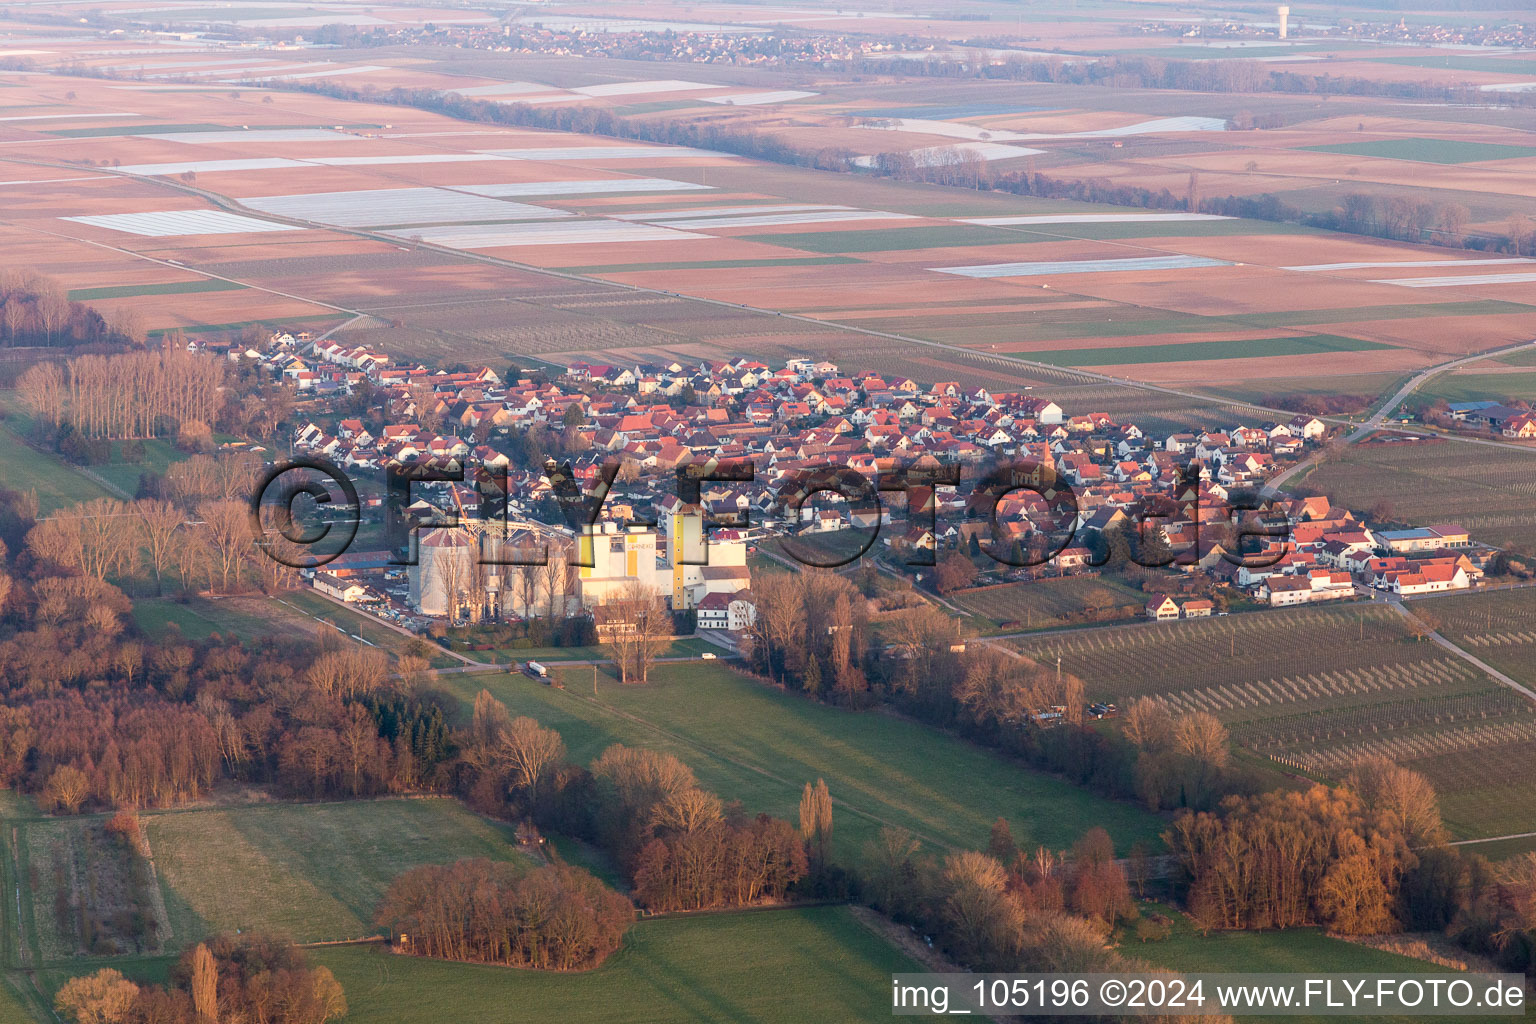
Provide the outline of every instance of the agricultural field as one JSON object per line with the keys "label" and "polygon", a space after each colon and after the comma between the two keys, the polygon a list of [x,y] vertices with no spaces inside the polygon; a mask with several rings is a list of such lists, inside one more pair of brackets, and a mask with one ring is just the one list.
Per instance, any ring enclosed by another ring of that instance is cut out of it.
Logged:
{"label": "agricultural field", "polygon": [[[1314,971],[1323,963],[1330,971],[1393,974],[1429,973],[1440,969],[1432,963],[1336,938],[1311,927],[1284,930],[1200,933],[1186,916],[1170,907],[1152,903],[1144,908],[1172,918],[1172,934],[1165,940],[1140,943],[1128,939],[1121,946],[1122,953],[1161,968],[1178,971],[1244,973],[1259,970],[1281,973]],[[1414,1017],[1380,1017],[1298,1016],[1294,1020],[1311,1024],[1342,1022],[1385,1024],[1412,1024]],[[1240,1017],[1236,1019],[1260,1021],[1268,1017]]]}
{"label": "agricultural field", "polygon": [[528,715],[561,733],[572,759],[588,763],[614,742],[674,753],[694,770],[702,786],[747,808],[794,820],[802,785],[824,777],[835,801],[834,845],[840,856],[852,858],[886,825],[903,828],[937,849],[983,846],[994,819],[1006,816],[1020,842],[1064,848],[1076,839],[1085,820],[1104,825],[1121,850],[1138,841],[1157,844],[1162,820],[1132,805],[1107,800],[1067,782],[1002,761],[998,756],[909,721],[882,714],[845,711],[780,692],[736,674],[715,662],[657,665],[647,686],[620,687],[605,665],[598,669],[598,695],[593,697],[591,668],[553,669],[562,690],[511,673],[442,676],[438,682],[462,702],[464,716],[480,688],[487,688],[515,714]]}
{"label": "agricultural field", "polygon": [[[139,599],[134,602],[133,615],[138,625],[153,637],[163,636],[172,625],[182,636],[190,640],[202,640],[214,634],[250,642],[300,637],[328,642],[339,639],[362,644],[396,656],[410,648],[414,639],[390,628],[380,620],[362,612],[343,607],[305,588],[273,597],[237,596],[212,598],[194,597],[183,599]],[[429,652],[432,667],[450,667],[462,663],[438,648]]]}
{"label": "agricultural field", "polygon": [[0,425],[0,478],[8,489],[37,493],[39,513],[43,515],[81,502],[112,495],[98,482],[58,458],[43,455],[31,447],[8,426]]}
{"label": "agricultural field", "polygon": [[948,601],[966,610],[973,618],[971,625],[984,625],[987,632],[1058,627],[1108,619],[1127,618],[1140,614],[1148,596],[1110,577],[1094,576],[1028,581],[990,585],[948,594]]}
{"label": "agricultural field", "polygon": [[526,857],[515,847],[511,827],[483,820],[448,798],[431,798],[180,810],[146,815],[144,821],[171,925],[170,945],[176,949],[208,933],[238,928],[275,930],[303,941],[347,939],[376,934],[371,918],[377,903],[394,877],[414,866],[477,857],[520,862]]}
{"label": "agricultural field", "polygon": [[27,953],[38,962],[66,960],[74,957],[157,954],[169,938],[169,922],[149,865],[123,842],[107,833],[102,818],[32,820],[17,828],[17,861],[26,879],[30,902],[20,907],[31,945]]}
{"label": "agricultural field", "polygon": [[[623,948],[595,971],[565,974],[396,956],[372,946],[342,946],[309,950],[310,962],[331,969],[346,993],[349,1009],[346,1020],[355,1024],[434,1024],[445,1019],[510,1023],[531,1018],[585,1024],[711,1024],[723,1020],[792,1024],[811,1019],[837,1024],[868,1020],[873,1007],[886,1007],[891,973],[921,969],[914,961],[860,921],[852,909],[836,906],[664,917],[640,921],[627,933]],[[123,972],[136,980],[164,982],[168,964],[163,958],[120,963]],[[39,984],[51,993],[77,970],[39,971]]]}
{"label": "agricultural field", "polygon": [[[344,339],[435,362],[563,362],[588,354],[614,359],[811,355],[923,378],[952,366],[965,384],[999,389],[1087,382],[1053,375],[1042,364],[1195,387],[1317,375],[1401,375],[1447,357],[1513,341],[1536,301],[1528,276],[1445,250],[1429,270],[1398,245],[1288,224],[965,191],[766,163],[709,151],[463,122],[414,110],[263,89],[246,68],[228,71],[246,92],[207,94],[195,125],[174,92],[136,91],[130,116],[119,93],[92,79],[72,79],[68,97],[43,75],[13,82],[17,100],[33,98],[70,121],[18,127],[9,153],[110,166],[43,184],[19,174],[0,189],[21,230],[49,232],[47,247],[28,238],[15,252],[88,302],[146,317],[152,331],[218,332],[245,323],[346,326]],[[1203,112],[1161,116],[1002,99],[978,109],[972,83],[924,85],[956,99],[949,104],[910,89],[849,88],[828,99],[787,89],[758,111],[709,102],[725,82],[602,83],[591,89],[562,80],[540,99],[632,106],[653,86],[666,95],[647,116],[742,119],[786,104],[808,116],[866,119],[904,95],[944,116],[901,119],[898,131],[839,131],[880,148],[953,142],[1040,153],[1053,173],[1102,158],[1097,137],[1121,139],[1129,167],[1171,145],[1212,175],[1265,140],[1223,130],[1224,118]],[[381,85],[406,80],[495,97],[506,82],[469,86],[419,65],[405,72],[386,49],[355,66],[317,69]],[[1215,418],[1193,399],[1167,405],[1155,428],[1193,429]],[[1308,151],[1322,128],[1290,132],[1279,152],[1310,160],[1396,161]],[[1069,410],[1129,416],[1138,401],[1127,387],[1124,402]],[[1481,135],[1456,145],[1505,146]]]}
{"label": "agricultural field", "polygon": [[1363,512],[1374,509],[1386,512],[1388,518],[1418,525],[1456,522],[1466,527],[1474,540],[1517,551],[1530,550],[1536,512],[1531,511],[1531,499],[1536,490],[1528,469],[1536,464],[1536,452],[1438,441],[1371,443],[1353,446],[1293,483],[1330,496],[1332,503]]}
{"label": "agricultural field", "polygon": [[[1210,711],[1226,723],[1236,744],[1256,754],[1320,777],[1342,779],[1360,759],[1380,755],[1423,771],[1440,789],[1446,824],[1457,837],[1493,836],[1522,830],[1536,808],[1536,775],[1525,771],[1536,744],[1536,712],[1526,700],[1439,647],[1417,637],[1400,613],[1380,605],[1348,605],[1313,609],[1286,609],[1208,619],[1105,628],[1011,642],[1016,649],[1045,662],[1060,656],[1064,669],[1086,680],[1089,699],[1118,701],[1150,694],[1164,699],[1175,712]],[[1429,603],[1433,607],[1477,599],[1458,596]],[[1147,665],[1171,666],[1167,674],[1148,673]]]}

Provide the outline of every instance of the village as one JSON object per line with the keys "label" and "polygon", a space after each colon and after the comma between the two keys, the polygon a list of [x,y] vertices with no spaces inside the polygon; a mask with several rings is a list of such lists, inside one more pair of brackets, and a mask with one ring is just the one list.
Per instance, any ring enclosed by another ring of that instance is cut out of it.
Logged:
{"label": "village", "polygon": [[[189,347],[251,362],[295,388],[300,414],[292,454],[323,458],[364,482],[361,516],[379,520],[386,500],[376,481],[391,464],[451,470],[479,467],[505,477],[504,522],[486,522],[473,484],[418,484],[404,513],[416,530],[414,559],[359,545],[310,574],[318,591],[410,627],[585,616],[606,636],[640,593],[662,599],[681,623],[730,646],[752,630],[751,561],[768,558],[793,567],[786,538],[844,554],[835,566],[872,560],[915,585],[941,589],[939,562],[969,558],[968,583],[1112,572],[1107,537],[1136,532],[1164,557],[1136,559],[1146,618],[1163,620],[1376,596],[1394,600],[1478,586],[1500,557],[1453,523],[1405,529],[1332,505],[1325,496],[1274,497],[1236,537],[1232,526],[1269,480],[1321,450],[1331,427],[1316,416],[1157,437],[1101,413],[1069,413],[1047,397],[846,372],[832,362],[795,358],[776,368],[758,360],[624,365],[578,362],[505,380],[489,367],[451,372],[397,362],[381,352],[279,331],[263,347],[191,342]],[[873,482],[914,465],[962,467],[953,487],[883,489],[873,504],[834,490],[803,494],[788,508],[783,493],[809,467],[841,467]],[[577,530],[561,517],[545,459],[562,463],[586,495],[610,481],[597,522]],[[751,480],[705,482],[694,504],[678,495],[677,468],[701,463],[751,465]],[[1001,461],[1035,466],[1034,476],[1002,495],[973,485],[982,470]],[[1065,532],[1042,524],[1053,513],[1041,472],[1071,493],[1075,512]]]}

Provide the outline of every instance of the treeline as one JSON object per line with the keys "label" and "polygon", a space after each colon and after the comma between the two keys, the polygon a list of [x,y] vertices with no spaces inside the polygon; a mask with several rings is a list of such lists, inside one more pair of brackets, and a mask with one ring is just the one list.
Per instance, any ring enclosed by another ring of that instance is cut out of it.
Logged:
{"label": "treeline", "polygon": [[113,315],[110,320],[87,305],[69,300],[67,292],[59,282],[30,270],[7,268],[0,271],[0,342],[7,346],[70,346],[112,344],[131,346],[144,344],[145,331],[142,319],[136,312],[125,310]]}
{"label": "treeline", "polygon": [[460,791],[474,808],[504,818],[521,819],[589,841],[604,849],[632,882],[635,902],[652,910],[708,909],[781,899],[807,872],[806,840],[831,833],[829,820],[824,832],[805,835],[786,822],[763,815],[752,816],[700,787],[690,767],[669,754],[614,744],[586,768],[568,761],[560,734],[527,717],[512,718],[504,706],[485,690],[476,699],[470,729],[461,739]]}
{"label": "treeline", "polygon": [[407,106],[470,121],[589,134],[714,150],[776,163],[835,170],[847,169],[853,155],[849,150],[831,147],[808,152],[772,135],[732,125],[713,122],[628,118],[606,109],[584,105],[548,107],[519,103],[499,103],[425,89],[356,87],[335,83],[308,82],[291,86],[298,90],[346,100]]}
{"label": "treeline", "polygon": [[172,969],[169,985],[135,984],[111,967],[66,981],[55,996],[54,1009],[61,1017],[76,1024],[206,1024],[217,1021],[249,1021],[255,1024],[323,1024],[347,1015],[345,992],[327,967],[310,967],[302,951],[289,941],[262,934],[222,934],[187,950]]}
{"label": "treeline", "polygon": [[393,882],[377,910],[376,921],[394,936],[403,936],[402,948],[417,955],[547,970],[583,970],[597,966],[620,947],[625,931],[635,915],[631,902],[583,870],[564,865],[539,867],[529,871],[516,865],[472,858],[447,865],[427,865],[407,871]]}
{"label": "treeline", "polygon": [[144,438],[190,432],[207,433],[223,406],[224,363],[217,359],[168,347],[106,356],[85,355],[69,360],[64,368],[53,362],[38,363],[18,377],[17,388],[25,405],[35,418],[55,428],[66,424],[89,439]]}
{"label": "treeline", "polygon": [[[966,970],[1000,972],[1155,972],[1159,969],[1123,955],[1110,946],[1108,937],[1115,928],[1135,921],[1128,933],[1143,940],[1166,938],[1172,929],[1170,920],[1157,914],[1138,918],[1127,875],[1114,858],[1110,836],[1101,828],[1091,829],[1065,858],[1041,848],[1029,855],[1017,850],[1005,823],[999,819],[987,851],[960,851],[938,859],[921,852],[920,844],[903,832],[888,828],[866,846],[861,864],[861,898],[880,912],[933,938],[933,945]],[[1171,1014],[1153,1017],[1163,1024],[1183,1019],[1231,1023],[1227,1016],[1184,1018]],[[1111,1014],[1088,1019],[1103,1021],[1124,1019]]]}
{"label": "treeline", "polygon": [[1417,81],[1379,81],[1365,78],[1272,69],[1252,60],[1211,60],[1126,56],[1082,60],[1066,54],[1059,58],[1016,55],[1002,61],[935,58],[904,63],[904,72],[933,77],[962,78],[1093,86],[1243,94],[1270,92],[1327,96],[1338,95],[1438,101],[1463,105],[1532,105],[1536,99],[1529,94],[1513,93],[1489,95],[1472,86],[1447,86],[1428,79]]}
{"label": "treeline", "polygon": [[0,540],[18,544],[29,559],[26,569],[51,568],[58,573],[102,581],[111,580],[137,591],[140,586],[158,594],[199,589],[230,592],[257,586],[268,592],[297,584],[297,569],[266,553],[277,548],[284,556],[304,554],[275,532],[277,525],[263,512],[264,534],[259,543],[253,534],[248,500],[262,463],[259,457],[248,452],[216,456],[196,455],[172,464],[163,475],[141,474],[139,499],[128,501],[100,497],[61,508],[40,519],[35,495],[0,491],[0,522],[11,519],[9,536],[0,528]]}
{"label": "treeline", "polygon": [[[876,153],[868,169],[895,178],[950,186],[1152,209],[1191,210],[1229,216],[1306,225],[1373,236],[1419,241],[1432,232],[1438,242],[1491,251],[1529,251],[1536,243],[1536,230],[1512,227],[1509,236],[1470,236],[1463,234],[1469,212],[1459,204],[1413,202],[1400,197],[1356,194],[1340,209],[1313,214],[1299,210],[1272,194],[1201,197],[1194,177],[1186,194],[1095,179],[1050,177],[1030,170],[997,174],[973,153],[958,148],[951,151],[929,150],[919,159],[907,152]],[[774,136],[728,124],[660,118],[632,118],[589,106],[538,106],[480,100],[427,90],[361,88],[337,83],[301,83],[291,88],[340,99],[408,106],[470,121],[547,129],[703,148],[789,165],[841,171],[855,169],[853,152],[830,146],[808,152]],[[1297,91],[1369,95],[1376,84],[1395,96],[1409,84],[1277,73],[1250,61],[1164,61],[1153,58],[1114,58],[1103,61],[1066,63],[1058,60],[1022,60],[983,67],[987,77],[1010,77],[997,68],[1013,68],[1018,80],[1118,85],[1219,92]],[[1274,116],[1239,113],[1232,121],[1239,129],[1277,125]],[[915,70],[969,75],[964,66],[945,62],[912,62]],[[1425,86],[1460,103],[1486,94]],[[1536,104],[1536,93],[1498,95],[1521,103]],[[1406,98],[1428,98],[1408,88]],[[1360,217],[1361,205],[1376,211]]]}
{"label": "treeline", "polygon": [[[427,647],[421,643],[394,657],[351,643],[330,630],[249,645],[216,636],[194,644],[173,633],[156,643],[141,636],[132,618],[130,602],[113,583],[122,551],[197,545],[180,509],[163,502],[152,509],[166,529],[160,542],[143,533],[98,545],[91,531],[101,524],[132,531],[136,517],[91,507],[32,526],[36,507],[12,492],[0,492],[0,682],[0,783],[38,794],[48,808],[70,814],[87,809],[168,806],[198,798],[223,779],[269,785],[295,797],[358,796],[423,789],[450,790],[455,749],[442,706],[416,694],[425,678]],[[209,555],[216,576],[219,554]]]}
{"label": "treeline", "polygon": [[1434,790],[1421,775],[1381,759],[1360,763],[1342,785],[1228,798],[1214,811],[1181,813],[1164,837],[1183,874],[1179,884],[1192,917],[1204,929],[1282,928],[1315,924],[1344,934],[1373,934],[1406,931],[1442,933],[1474,954],[1494,958],[1504,970],[1536,974],[1536,854],[1495,866],[1468,849],[1447,845]]}
{"label": "treeline", "polygon": [[1228,762],[1227,730],[1212,715],[1185,715],[1164,730],[1156,726],[1158,708],[1148,708],[1144,739],[1135,743],[1124,735],[1080,728],[1087,702],[1082,680],[1022,656],[1010,656],[989,647],[958,643],[954,620],[927,604],[890,613],[883,644],[874,642],[864,595],[847,579],[834,573],[804,572],[764,577],[753,586],[758,610],[746,656],[754,670],[788,688],[843,706],[864,707],[883,703],[929,725],[947,730],[1113,797],[1144,801],[1152,810],[1184,807],[1211,808],[1227,794],[1254,792],[1260,781],[1249,772]]}

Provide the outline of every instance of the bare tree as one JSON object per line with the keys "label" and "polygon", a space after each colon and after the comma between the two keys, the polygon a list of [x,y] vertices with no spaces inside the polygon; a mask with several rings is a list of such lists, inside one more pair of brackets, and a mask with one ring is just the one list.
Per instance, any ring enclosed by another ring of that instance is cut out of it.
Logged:
{"label": "bare tree", "polygon": [[225,499],[205,501],[198,505],[196,511],[215,559],[214,564],[219,573],[222,589],[228,591],[232,579],[238,580],[242,562],[253,546],[247,507],[241,502]]}
{"label": "bare tree", "polygon": [[626,586],[617,598],[604,604],[603,643],[619,670],[621,683],[646,683],[655,660],[670,644],[673,628],[671,615],[662,599],[643,584],[635,582]]}
{"label": "bare tree", "polygon": [[162,583],[164,571],[172,565],[177,534],[183,522],[183,513],[168,501],[151,499],[144,499],[133,503],[133,510],[137,516],[138,538],[155,576],[158,593],[163,591]]}
{"label": "bare tree", "polygon": [[536,797],[539,785],[549,768],[565,757],[565,746],[558,732],[544,728],[534,719],[524,716],[515,719],[501,731],[497,751],[500,760],[509,767],[515,785],[527,792],[531,798]]}

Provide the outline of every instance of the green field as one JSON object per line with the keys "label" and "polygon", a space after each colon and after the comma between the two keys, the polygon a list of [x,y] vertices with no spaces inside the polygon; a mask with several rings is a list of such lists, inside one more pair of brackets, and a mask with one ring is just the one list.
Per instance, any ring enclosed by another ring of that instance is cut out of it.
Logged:
{"label": "green field", "polygon": [[1519,400],[1536,401],[1536,372],[1512,372],[1508,373],[1453,373],[1443,374],[1425,384],[1417,394],[1427,398],[1442,398],[1449,402],[1492,400],[1507,401]]}
{"label": "green field", "polygon": [[[203,640],[215,633],[251,642],[272,637],[334,638],[336,633],[389,654],[401,654],[413,640],[366,613],[341,607],[309,589],[297,589],[271,597],[191,598],[184,602],[171,599],[139,599],[134,602],[133,615],[140,628],[152,636],[160,636],[173,624],[187,639]],[[433,667],[454,667],[463,663],[434,645],[429,660]]]}
{"label": "green field", "polygon": [[29,446],[10,426],[0,426],[0,480],[6,488],[18,491],[37,491],[41,516],[61,509],[91,499],[113,496],[99,484],[64,463],[61,458],[40,452]]}
{"label": "green field", "polygon": [[694,770],[702,785],[728,800],[739,799],[747,809],[795,820],[802,786],[824,777],[837,804],[834,840],[842,857],[852,857],[886,824],[903,828],[939,847],[983,848],[994,820],[1005,815],[1020,841],[1065,849],[1092,823],[1106,827],[1122,850],[1138,840],[1158,845],[1162,821],[1139,807],[1104,799],[1062,780],[1013,765],[984,750],[889,714],[849,712],[780,692],[737,675],[716,662],[657,666],[648,685],[621,687],[604,669],[599,672],[599,697],[592,698],[590,668],[554,669],[568,689],[559,689],[506,673],[447,676],[439,680],[467,705],[484,686],[517,714],[526,714],[561,732],[572,758],[586,763],[613,742],[673,752]]}
{"label": "green field", "polygon": [[1097,576],[1028,581],[962,591],[949,595],[948,600],[986,622],[990,628],[1007,630],[1060,627],[1084,621],[1088,609],[1108,610],[1125,606],[1133,616],[1141,611],[1149,596],[1110,577]]}
{"label": "green field", "polygon": [[1513,74],[1536,74],[1536,61],[1525,59],[1511,59],[1500,57],[1488,57],[1466,54],[1447,54],[1449,55],[1372,58],[1373,62],[1378,63],[1427,68],[1448,68],[1458,70]]}
{"label": "green field", "polygon": [[156,813],[144,819],[173,931],[171,945],[179,947],[208,933],[236,928],[276,930],[301,941],[346,939],[376,934],[371,920],[378,901],[394,877],[414,866],[480,856],[504,861],[521,860],[508,826],[487,822],[447,798],[378,800],[322,804],[285,804]]}
{"label": "green field", "polygon": [[241,290],[247,286],[238,283],[217,279],[206,278],[198,280],[139,285],[114,286],[71,290],[67,297],[73,301],[86,301],[132,297],[166,295]]}
{"label": "green field", "polygon": [[[1438,965],[1331,937],[1317,929],[1302,928],[1279,931],[1214,932],[1201,936],[1187,917],[1162,905],[1153,908],[1173,919],[1173,933],[1166,941],[1140,943],[1132,939],[1123,943],[1120,951],[1127,957],[1143,960],[1153,965],[1183,972],[1241,973],[1258,972],[1289,973],[1335,972],[1413,974],[1443,971]],[[1369,1017],[1289,1016],[1284,1019],[1305,1024],[1408,1024],[1425,1018],[1374,1016]],[[1237,1019],[1259,1021],[1276,1019],[1265,1015]]]}
{"label": "green field", "polygon": [[1445,164],[1459,164],[1512,159],[1536,156],[1536,147],[1503,145],[1498,144],[1429,138],[1405,138],[1355,142],[1303,147],[1307,151]]}
{"label": "green field", "polygon": [[172,330],[178,330],[185,335],[195,335],[215,333],[233,333],[252,326],[270,327],[307,325],[317,328],[334,325],[342,319],[339,315],[329,314],[314,314],[310,315],[270,318],[257,321],[245,321],[215,324],[184,325],[171,328],[157,328],[147,332],[149,337],[157,338]]}
{"label": "green field", "polygon": [[1098,348],[1034,351],[1019,353],[1029,359],[1064,366],[1098,366],[1322,354],[1332,352],[1375,350],[1392,348],[1380,343],[1331,335],[1306,336],[1228,341],[1194,342]]}
{"label": "green field", "polygon": [[1467,301],[1418,304],[1398,304],[1314,310],[1295,310],[1246,313],[1213,319],[1236,325],[1280,327],[1319,324],[1333,324],[1365,321],[1410,319],[1453,316],[1483,316],[1536,313],[1536,307],[1518,303],[1496,300],[1465,300]]}
{"label": "green field", "polygon": [[[147,471],[163,475],[173,463],[187,459],[188,454],[176,448],[174,443],[163,438],[148,438],[140,442],[144,448],[144,457],[140,462],[132,463],[117,461],[91,468],[93,472],[128,495],[138,494],[140,476]],[[122,442],[113,444],[113,459],[121,458]]]}
{"label": "green field", "polygon": [[637,924],[626,936],[624,947],[596,971],[565,975],[408,958],[359,947],[313,951],[313,961],[331,968],[347,992],[350,1024],[437,1024],[448,1021],[506,1024],[516,1021],[557,1021],[563,1024],[713,1024],[750,1021],[756,1024],[834,1024],[875,1020],[888,1015],[890,974],[921,969],[902,953],[861,924],[847,907],[824,907],[654,919]]}

